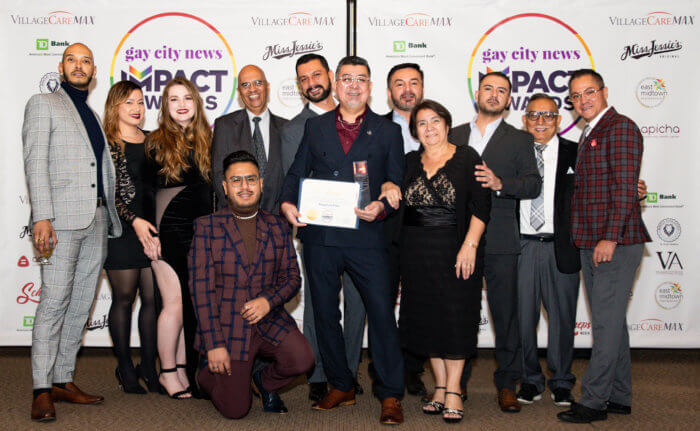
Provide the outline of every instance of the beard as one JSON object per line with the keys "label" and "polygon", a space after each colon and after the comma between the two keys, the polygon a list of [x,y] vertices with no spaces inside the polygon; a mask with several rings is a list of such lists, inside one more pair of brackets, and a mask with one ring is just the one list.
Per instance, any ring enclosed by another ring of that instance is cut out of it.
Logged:
{"label": "beard", "polygon": [[487,105],[486,101],[482,102],[484,103],[479,102],[477,103],[478,111],[479,113],[483,113],[492,116],[497,116],[502,114],[505,110],[506,106],[504,105],[503,107],[491,108]]}
{"label": "beard", "polygon": [[[326,99],[331,93],[331,89],[330,84],[327,88],[320,85],[316,85],[318,86],[311,87],[307,89],[306,93],[304,93],[304,97],[306,97],[310,102],[314,103],[318,103]],[[310,94],[311,91],[318,88],[322,88],[323,90],[320,95],[315,97]]]}
{"label": "beard", "polygon": [[247,216],[252,214],[256,212],[259,208],[261,198],[260,194],[257,199],[253,202],[249,204],[245,204],[237,202],[234,196],[227,196],[228,206],[234,213],[240,216]]}
{"label": "beard", "polygon": [[392,103],[396,109],[403,111],[411,111],[415,106],[421,102],[418,98],[416,94],[412,92],[405,93],[413,96],[413,102],[403,102],[400,97],[397,99],[391,96]]}
{"label": "beard", "polygon": [[64,72],[62,75],[63,80],[73,87],[82,90],[87,90],[91,81],[92,81],[92,76],[86,73],[87,79],[88,80],[84,83],[71,79],[70,75],[68,75]]}

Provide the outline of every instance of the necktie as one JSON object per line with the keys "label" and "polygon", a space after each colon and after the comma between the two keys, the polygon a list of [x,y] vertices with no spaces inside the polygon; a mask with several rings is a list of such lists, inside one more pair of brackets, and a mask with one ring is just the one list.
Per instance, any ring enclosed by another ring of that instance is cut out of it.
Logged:
{"label": "necktie", "polygon": [[[544,183],[537,198],[532,200],[531,205],[530,224],[537,232],[543,226],[545,221],[544,212]],[[538,170],[542,179],[544,175],[544,169],[543,152],[546,147],[547,146],[535,143],[535,151]]]}
{"label": "necktie", "polygon": [[255,154],[254,155],[259,165],[259,169],[261,178],[264,178],[265,176],[267,165],[267,158],[262,135],[259,123],[261,122],[261,118],[257,116],[253,118],[254,126],[254,131],[252,137],[252,141]]}
{"label": "necktie", "polygon": [[583,144],[587,136],[591,129],[590,125],[586,125],[580,137],[578,144],[580,146]]}

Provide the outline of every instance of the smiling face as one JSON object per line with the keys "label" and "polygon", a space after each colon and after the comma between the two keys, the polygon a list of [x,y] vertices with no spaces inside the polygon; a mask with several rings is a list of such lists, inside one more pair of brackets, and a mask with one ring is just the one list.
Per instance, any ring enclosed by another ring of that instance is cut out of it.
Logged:
{"label": "smiling face", "polygon": [[446,142],[449,130],[447,124],[444,119],[431,109],[422,109],[417,112],[415,118],[416,130],[416,134],[421,145],[428,147]]}
{"label": "smiling face", "polygon": [[479,89],[476,93],[477,105],[479,112],[491,116],[497,116],[501,115],[510,101],[510,88],[507,80],[499,76],[491,75],[483,78],[480,83]]}
{"label": "smiling face", "polygon": [[368,69],[363,65],[343,65],[340,69],[333,84],[337,97],[342,107],[349,110],[355,110],[365,106],[371,93],[372,83],[371,83]]}
{"label": "smiling face", "polygon": [[92,53],[88,47],[82,44],[78,43],[70,46],[64,51],[61,63],[58,68],[59,72],[63,77],[64,81],[73,87],[82,90],[87,90],[90,83],[96,72]]}
{"label": "smiling face", "polygon": [[224,174],[224,180],[222,184],[228,203],[229,208],[238,213],[247,213],[257,208],[261,198],[262,180],[259,176],[259,170],[253,163],[246,161],[233,163],[227,168]]}
{"label": "smiling face", "polygon": [[[558,114],[558,110],[556,104],[553,100],[543,98],[531,101],[526,108],[526,114],[522,116],[523,123],[529,133],[533,134],[535,142],[542,144],[547,144],[556,133],[559,125],[561,121],[561,117],[557,115],[553,117],[550,121],[547,121],[541,113],[547,113]],[[538,112],[541,114],[534,121],[527,117],[529,112]]]}
{"label": "smiling face", "polygon": [[411,68],[405,68],[397,70],[393,73],[390,79],[390,86],[388,90],[388,94],[395,108],[402,111],[410,111],[423,100],[423,82],[419,72],[415,69]]}
{"label": "smiling face", "polygon": [[314,59],[297,67],[297,79],[304,97],[315,104],[323,101],[328,98],[331,92],[331,83],[333,80],[333,72],[325,69],[320,60]]}
{"label": "smiling face", "polygon": [[[577,101],[575,97],[571,97],[575,111],[588,122],[592,121],[595,117],[607,107],[608,87],[601,88],[593,75],[583,75],[573,80],[570,85],[570,95],[580,95]],[[588,96],[586,93],[593,93]]]}
{"label": "smiling face", "polygon": [[179,125],[184,129],[191,123],[195,113],[196,104],[193,97],[185,86],[181,85],[173,85],[169,90],[167,97],[168,109],[169,114],[173,121]]}
{"label": "smiling face", "polygon": [[118,121],[126,125],[133,126],[139,126],[142,122],[144,117],[145,109],[143,95],[141,90],[133,90],[128,96],[125,101],[118,105]]}
{"label": "smiling face", "polygon": [[269,85],[262,70],[256,66],[252,65],[248,65],[243,68],[239,74],[238,81],[238,91],[241,99],[246,108],[252,113],[256,115],[262,114],[266,108],[269,89]]}

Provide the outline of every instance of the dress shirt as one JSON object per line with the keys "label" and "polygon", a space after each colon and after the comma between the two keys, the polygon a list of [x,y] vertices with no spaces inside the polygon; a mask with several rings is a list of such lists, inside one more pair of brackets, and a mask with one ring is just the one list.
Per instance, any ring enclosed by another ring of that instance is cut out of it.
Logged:
{"label": "dress shirt", "polygon": [[340,112],[340,106],[335,108],[336,120],[336,128],[343,151],[347,155],[351,148],[361,128],[361,124],[364,120],[367,114],[368,106],[366,106],[363,112],[356,118],[354,123],[349,123],[342,119],[342,115]]}
{"label": "dress shirt", "polygon": [[[263,143],[265,150],[266,156],[269,161],[269,145],[270,113],[267,107],[264,112],[257,116],[261,118],[259,125],[263,139]],[[246,112],[248,116],[250,127],[251,133],[251,137],[253,136],[255,128],[255,124],[252,119],[256,116],[246,108]]]}
{"label": "dress shirt", "polygon": [[404,153],[407,154],[412,151],[417,151],[420,147],[420,143],[418,140],[414,139],[410,132],[409,125],[408,121],[400,114],[396,110],[392,110],[392,121],[397,124],[401,127],[402,135],[403,139]]}
{"label": "dress shirt", "polygon": [[[554,228],[553,218],[554,214],[554,198],[559,140],[556,134],[546,145],[542,153],[544,165],[543,184],[544,212],[545,220],[544,224],[539,230],[535,230],[530,223],[530,216],[532,199],[520,199],[520,230],[522,234],[534,235],[539,234],[554,234]],[[533,151],[535,151],[533,143]]]}
{"label": "dress shirt", "polygon": [[476,124],[477,116],[476,114],[470,123],[471,132],[469,138],[469,145],[476,150],[480,156],[483,152],[496,129],[504,119],[500,117],[486,126],[484,135],[482,136]]}

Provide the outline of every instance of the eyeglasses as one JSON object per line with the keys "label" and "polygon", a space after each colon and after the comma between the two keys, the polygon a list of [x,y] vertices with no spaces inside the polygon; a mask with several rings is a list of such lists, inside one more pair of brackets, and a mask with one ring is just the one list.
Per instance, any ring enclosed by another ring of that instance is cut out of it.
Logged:
{"label": "eyeglasses", "polygon": [[354,76],[345,74],[339,77],[338,81],[339,81],[345,86],[351,86],[355,82],[358,86],[363,86],[367,85],[371,80],[367,77],[362,75]]}
{"label": "eyeglasses", "polygon": [[248,89],[252,86],[251,85],[257,88],[262,88],[266,81],[262,80],[255,80],[251,82],[244,82],[239,85],[244,89]]}
{"label": "eyeglasses", "polygon": [[553,122],[558,115],[558,113],[547,111],[526,111],[526,116],[528,120],[535,122],[541,117],[542,117],[544,121],[548,123]]}
{"label": "eyeglasses", "polygon": [[602,87],[598,89],[589,88],[585,90],[581,93],[572,93],[570,94],[570,98],[573,103],[577,103],[581,101],[583,96],[586,96],[586,98],[590,98],[594,96],[597,92],[601,91],[604,87]]}
{"label": "eyeglasses", "polygon": [[249,185],[255,185],[260,181],[260,177],[256,175],[249,175],[245,176],[234,176],[227,179],[228,183],[235,187],[241,187],[244,181]]}

